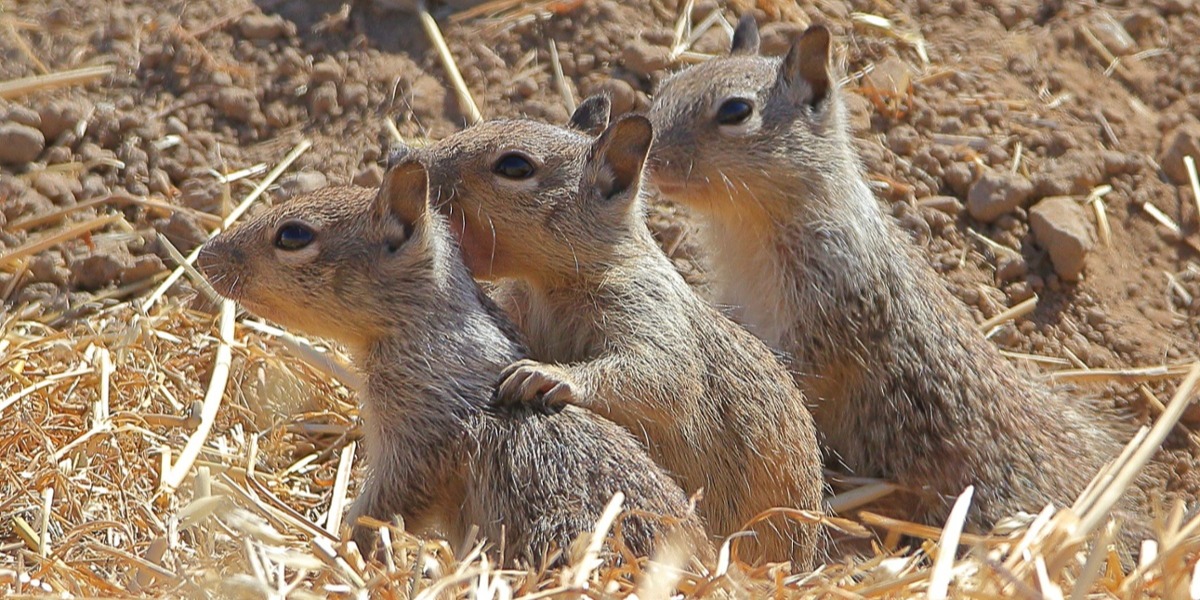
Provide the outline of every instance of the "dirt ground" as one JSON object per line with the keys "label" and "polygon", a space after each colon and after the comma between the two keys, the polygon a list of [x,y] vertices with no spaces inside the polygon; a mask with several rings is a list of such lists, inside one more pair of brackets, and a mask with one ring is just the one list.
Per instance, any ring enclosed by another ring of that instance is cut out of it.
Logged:
{"label": "dirt ground", "polygon": [[[1200,358],[1200,216],[1182,157],[1200,155],[1200,1],[1184,0],[1090,2],[1014,0],[820,0],[806,3],[698,0],[693,7],[693,26],[718,9],[730,24],[745,10],[758,10],[767,53],[782,53],[790,33],[813,21],[831,25],[844,61],[864,163],[874,186],[957,295],[984,321],[1037,295],[1036,308],[991,332],[993,341],[1036,372],[1180,365]],[[419,20],[388,2],[292,0],[145,1],[49,0],[42,2],[0,2],[0,82],[97,64],[114,67],[101,81],[0,99],[0,256],[81,223],[116,213],[132,228],[114,223],[18,260],[0,260],[3,313],[65,327],[102,307],[147,292],[174,263],[156,233],[188,254],[262,175],[260,170],[230,182],[225,176],[256,165],[274,165],[303,138],[314,144],[264,197],[272,203],[331,182],[379,183],[381,158],[399,136],[414,144],[463,128],[468,119]],[[458,1],[432,7],[467,86],[485,118],[522,116],[565,123],[569,104],[554,74],[556,53],[572,101],[607,90],[619,112],[645,108],[658,80],[687,61],[726,51],[729,34],[720,22],[698,37],[681,57],[670,52],[681,7],[674,1],[560,0],[520,3],[500,0],[483,4]],[[1173,390],[1177,379],[1110,376],[1079,389],[1125,412],[1134,423],[1149,423]],[[650,221],[684,271],[702,281],[686,215],[658,203]],[[1166,442],[1173,491],[1200,493],[1200,474],[1193,472],[1195,410]],[[111,199],[55,218],[65,208],[105,197]],[[185,280],[171,294],[190,294]],[[125,199],[158,199],[168,207]],[[0,373],[0,398],[10,393]],[[1155,218],[1155,207],[1176,231]]]}

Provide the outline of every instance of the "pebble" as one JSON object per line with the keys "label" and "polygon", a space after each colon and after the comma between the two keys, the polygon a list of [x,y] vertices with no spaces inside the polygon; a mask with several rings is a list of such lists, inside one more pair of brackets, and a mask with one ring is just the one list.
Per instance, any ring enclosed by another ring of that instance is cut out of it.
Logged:
{"label": "pebble", "polygon": [[1031,208],[1029,219],[1035,240],[1045,249],[1049,255],[1056,274],[1062,279],[1068,281],[1077,281],[1084,270],[1086,256],[1093,246],[1093,235],[1091,225],[1083,208],[1073,198],[1062,196],[1044,198]]}
{"label": "pebble", "polygon": [[15,122],[11,122],[0,125],[0,163],[16,166],[21,166],[36,160],[45,147],[45,138],[42,132],[31,126]]}
{"label": "pebble", "polygon": [[805,27],[799,24],[781,21],[777,21],[760,26],[760,51],[763,55],[774,56],[786,54],[794,41],[804,32]]}
{"label": "pebble", "polygon": [[280,199],[286,199],[293,198],[297,196],[315,191],[328,185],[327,177],[322,173],[314,171],[302,171],[304,172],[295,173],[288,175],[280,179],[279,183]]}
{"label": "pebble", "polygon": [[964,162],[953,162],[944,167],[943,181],[958,198],[966,198],[974,180],[974,175],[969,164]]}
{"label": "pebble", "polygon": [[74,205],[77,199],[77,195],[82,192],[82,185],[76,177],[68,177],[59,173],[46,171],[38,174],[32,181],[34,189],[51,200],[57,205],[62,206]]}
{"label": "pebble", "polygon": [[918,205],[932,208],[952,216],[956,216],[961,213],[964,207],[961,201],[952,196],[931,196],[916,201]]}
{"label": "pebble", "polygon": [[205,231],[198,225],[193,217],[184,212],[176,211],[167,219],[155,222],[155,228],[180,252],[186,254],[204,242],[208,237]]}
{"label": "pebble", "polygon": [[48,103],[40,109],[40,129],[47,140],[56,139],[66,131],[74,129],[78,123],[84,119],[86,111],[85,106],[79,102],[64,100],[55,100]]}
{"label": "pebble", "polygon": [[365,166],[357,172],[351,182],[355,185],[370,188],[377,188],[382,184],[384,172],[383,168],[379,164],[372,163]]}
{"label": "pebble", "polygon": [[74,259],[70,262],[69,269],[71,273],[71,283],[77,289],[85,291],[95,291],[119,279],[120,275],[132,265],[132,261],[128,255],[120,252],[99,252]]}
{"label": "pebble", "polygon": [[256,40],[268,40],[294,34],[295,26],[280,15],[250,14],[242,17],[238,22],[238,29],[245,38]]}
{"label": "pebble", "polygon": [[628,44],[624,49],[622,57],[624,66],[633,72],[642,75],[647,75],[667,68],[671,63],[670,51],[667,47],[652,44],[642,39],[637,39]]}
{"label": "pebble", "polygon": [[220,206],[222,198],[222,188],[220,182],[210,176],[202,176],[200,177],[190,177],[185,180],[181,189],[180,201],[185,206],[199,211],[216,214]]}
{"label": "pebble", "polygon": [[636,90],[626,81],[615,78],[606,78],[589,87],[589,95],[606,93],[611,101],[611,115],[614,117],[634,110],[637,102]]}
{"label": "pebble", "polygon": [[1200,122],[1188,118],[1165,136],[1162,148],[1158,158],[1160,166],[1171,182],[1177,185],[1188,185],[1190,181],[1183,160],[1183,156],[1192,156],[1194,160],[1200,161]]}
{"label": "pebble", "polygon": [[218,111],[225,117],[235,121],[246,123],[250,122],[259,111],[258,101],[253,92],[244,88],[232,87],[224,87],[218,93],[214,103]]}
{"label": "pebble", "polygon": [[903,156],[911,156],[920,146],[921,138],[916,129],[909,125],[900,125],[891,129],[887,134],[887,144],[892,151]]}
{"label": "pebble", "polygon": [[1005,172],[987,171],[970,187],[967,200],[967,209],[974,218],[984,222],[991,222],[1024,204],[1033,194],[1033,186],[1030,181],[1019,175]]}
{"label": "pebble", "polygon": [[331,82],[325,82],[311,92],[310,101],[310,111],[313,117],[319,117],[327,115],[336,115],[339,109],[337,88],[335,84]]}
{"label": "pebble", "polygon": [[1103,180],[1103,158],[1091,152],[1080,149],[1071,149],[1061,156],[1044,162],[1039,172],[1034,176],[1034,187],[1037,196],[1086,195]]}
{"label": "pebble", "polygon": [[30,259],[28,266],[32,282],[49,282],[61,287],[66,285],[71,275],[71,271],[67,269],[62,255],[56,251],[39,253]]}
{"label": "pebble", "polygon": [[328,82],[340,83],[344,77],[344,70],[342,66],[332,58],[327,58],[321,62],[314,65],[311,75],[311,82],[315,85],[319,85]]}
{"label": "pebble", "polygon": [[120,275],[120,281],[123,283],[129,283],[139,281],[147,278],[166,269],[162,261],[158,256],[151,254],[144,254],[133,259],[132,265],[122,271]]}
{"label": "pebble", "polygon": [[29,108],[22,105],[13,104],[9,106],[1,118],[0,121],[19,123],[25,125],[36,128],[41,127],[41,118],[39,113]]}

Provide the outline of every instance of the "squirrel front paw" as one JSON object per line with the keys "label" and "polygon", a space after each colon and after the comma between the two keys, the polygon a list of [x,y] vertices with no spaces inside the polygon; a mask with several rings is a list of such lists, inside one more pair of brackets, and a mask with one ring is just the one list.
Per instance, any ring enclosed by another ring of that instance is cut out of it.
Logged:
{"label": "squirrel front paw", "polygon": [[576,404],[580,400],[579,387],[572,381],[568,372],[561,367],[526,359],[513,363],[501,373],[494,400],[496,404],[511,406],[522,404],[538,405],[546,409],[559,410],[567,404]]}

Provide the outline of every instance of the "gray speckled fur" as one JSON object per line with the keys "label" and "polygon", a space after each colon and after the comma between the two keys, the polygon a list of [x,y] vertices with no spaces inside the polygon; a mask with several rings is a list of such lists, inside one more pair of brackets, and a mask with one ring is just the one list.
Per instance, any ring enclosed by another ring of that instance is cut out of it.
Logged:
{"label": "gray speckled fur", "polygon": [[[489,401],[500,370],[526,353],[503,313],[479,290],[460,259],[441,217],[418,204],[392,201],[398,208],[389,210],[386,195],[414,194],[399,188],[425,185],[423,170],[418,178],[399,176],[384,192],[352,187],[327,188],[281,205],[213,239],[201,252],[200,265],[218,290],[256,313],[307,334],[331,338],[346,344],[367,381],[362,397],[369,475],[347,521],[364,514],[386,522],[399,514],[411,531],[462,541],[473,524],[497,548],[506,548],[505,563],[539,564],[554,548],[565,551],[580,532],[589,532],[615,491],[626,493],[626,507],[683,523],[679,528],[654,518],[628,517],[623,526],[625,542],[638,557],[651,554],[656,540],[669,530],[681,529],[704,558],[712,555],[699,521],[689,513],[688,499],[625,430],[582,409],[569,408],[551,416],[531,410],[490,411]],[[271,239],[280,223],[301,219],[319,231],[311,256],[274,249]],[[358,527],[354,537],[362,544],[370,543],[372,532]]]}
{"label": "gray speckled fur", "polygon": [[[529,121],[498,121],[481,124],[444,140],[425,150],[444,210],[459,230],[468,232],[464,245],[473,249],[472,267],[478,278],[506,280],[497,295],[529,339],[533,357],[567,373],[578,391],[573,401],[621,424],[645,440],[653,456],[691,493],[703,488],[705,496],[699,507],[713,533],[724,536],[739,530],[760,512],[776,506],[820,511],[822,483],[814,430],[802,396],[770,349],[695,295],[655,243],[643,221],[643,204],[638,196],[643,152],[630,190],[608,198],[598,190],[621,178],[601,157],[600,141],[577,131]],[[800,570],[811,565],[818,528],[776,517],[758,527],[759,541],[743,540],[742,556],[747,559],[794,560]],[[492,164],[504,151],[520,151],[541,165],[532,180],[508,181],[492,173]]]}
{"label": "gray speckled fur", "polygon": [[[954,298],[867,188],[846,124],[842,97],[836,86],[818,103],[804,76],[785,77],[828,65],[828,45],[806,56],[798,40],[788,61],[747,52],[716,59],[681,71],[662,83],[649,114],[660,134],[651,153],[651,177],[668,196],[695,209],[707,222],[713,266],[715,299],[758,336],[789,356],[796,380],[815,403],[814,414],[827,452],[856,474],[894,479],[920,495],[905,516],[941,525],[953,500],[968,484],[977,486],[969,521],[972,529],[985,529],[1018,511],[1037,512],[1047,503],[1069,506],[1105,462],[1115,457],[1129,436],[1111,425],[1113,419],[1085,400],[1069,398],[1015,369],[980,332],[964,306]],[[713,118],[719,103],[732,96],[752,99],[757,110],[746,130],[722,130]],[[1144,514],[1125,526],[1143,533]],[[1140,496],[1136,489],[1123,506],[1138,507]]]}

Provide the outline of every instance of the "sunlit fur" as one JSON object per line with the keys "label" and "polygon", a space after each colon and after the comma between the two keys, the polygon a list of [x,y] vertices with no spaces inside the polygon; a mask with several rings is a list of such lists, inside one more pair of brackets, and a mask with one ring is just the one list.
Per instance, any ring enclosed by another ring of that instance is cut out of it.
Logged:
{"label": "sunlit fur", "polygon": [[[672,199],[693,208],[706,222],[715,299],[758,336],[789,356],[796,379],[815,404],[814,414],[829,456],[856,474],[894,479],[919,495],[903,516],[941,525],[955,497],[969,485],[977,486],[968,524],[977,531],[1019,511],[1036,513],[1048,503],[1069,506],[1106,461],[1113,459],[1129,435],[1110,426],[1113,419],[1085,400],[1067,397],[1014,368],[981,333],[965,307],[949,291],[867,187],[847,128],[841,90],[817,99],[803,79],[785,80],[783,59],[735,54],[692,67],[669,77],[658,91],[649,115],[659,133],[650,158],[651,179]],[[757,100],[759,125],[742,136],[722,135],[710,117],[721,97],[737,94]],[[828,55],[793,57],[828,64]]]}
{"label": "sunlit fur", "polygon": [[[506,549],[505,562],[538,565],[557,548],[566,551],[578,534],[590,531],[614,492],[625,492],[627,508],[673,517],[705,558],[711,553],[698,520],[688,513],[687,498],[625,430],[586,411],[572,408],[552,416],[522,409],[489,414],[493,386],[502,368],[526,354],[516,332],[470,277],[440,215],[425,210],[423,193],[408,206],[417,217],[407,223],[375,190],[333,186],[273,208],[207,243],[200,254],[200,266],[217,290],[259,315],[299,332],[330,338],[346,344],[367,381],[362,396],[369,475],[347,521],[364,514],[385,522],[401,516],[409,530],[461,542],[472,525],[497,549]],[[271,245],[276,226],[287,219],[300,219],[316,228],[315,251],[300,259],[283,255]],[[626,544],[638,557],[651,554],[655,540],[671,526],[654,518],[630,517],[622,527]],[[361,544],[371,543],[372,532],[358,527],[354,537]]]}
{"label": "sunlit fur", "polygon": [[[643,155],[637,157],[632,188],[609,198],[602,192],[627,173],[598,153],[597,140],[581,133],[531,121],[497,121],[474,126],[427,149],[439,203],[466,238],[463,244],[476,250],[475,273],[484,279],[508,278],[498,295],[528,337],[534,359],[562,365],[582,392],[576,401],[644,437],[654,457],[674,475],[688,493],[705,490],[700,509],[715,535],[733,534],[762,511],[776,506],[821,511],[821,480],[814,431],[802,397],[786,372],[765,345],[695,295],[662,253],[645,227],[639,186]],[[800,570],[811,564],[817,528],[776,518],[758,527],[759,541],[742,540],[742,556],[747,559],[794,560]],[[491,159],[505,148],[517,148],[543,163],[531,187],[515,186],[491,174]]]}

